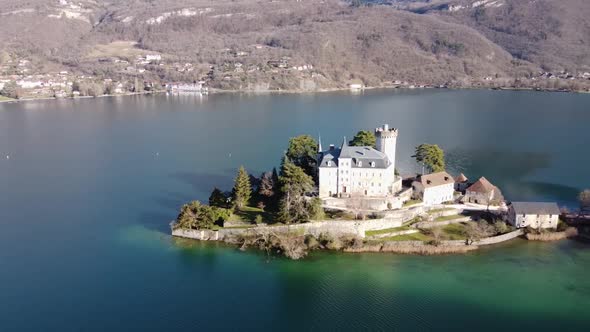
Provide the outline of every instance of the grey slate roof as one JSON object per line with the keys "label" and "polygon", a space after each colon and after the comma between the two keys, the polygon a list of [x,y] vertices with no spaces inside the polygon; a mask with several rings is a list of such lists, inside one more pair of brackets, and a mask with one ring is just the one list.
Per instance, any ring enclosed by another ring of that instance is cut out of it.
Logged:
{"label": "grey slate roof", "polygon": [[[332,167],[337,167],[339,158],[348,158],[352,159],[351,168],[388,168],[390,164],[388,157],[383,153],[371,147],[361,146],[350,146],[344,145],[340,148],[336,148],[322,152],[321,154],[319,167],[328,167],[327,162],[332,160]],[[371,163],[374,163],[375,167],[371,167]]]}
{"label": "grey slate roof", "polygon": [[338,163],[338,159],[340,155],[341,149],[339,148],[333,148],[335,149],[325,151],[320,153],[320,160],[319,167],[328,167],[328,161],[332,161],[332,167],[337,167]]}
{"label": "grey slate roof", "polygon": [[540,202],[512,202],[512,206],[516,213],[516,214],[539,215],[560,215],[560,209],[556,203]]}

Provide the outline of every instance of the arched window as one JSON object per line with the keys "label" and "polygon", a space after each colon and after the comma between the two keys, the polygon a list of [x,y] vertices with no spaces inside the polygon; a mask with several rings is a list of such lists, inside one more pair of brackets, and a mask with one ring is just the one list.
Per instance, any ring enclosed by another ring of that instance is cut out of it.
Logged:
{"label": "arched window", "polygon": [[362,167],[362,161],[359,161],[358,163],[358,167]]}
{"label": "arched window", "polygon": [[375,167],[375,162],[371,162],[370,165],[371,167]]}

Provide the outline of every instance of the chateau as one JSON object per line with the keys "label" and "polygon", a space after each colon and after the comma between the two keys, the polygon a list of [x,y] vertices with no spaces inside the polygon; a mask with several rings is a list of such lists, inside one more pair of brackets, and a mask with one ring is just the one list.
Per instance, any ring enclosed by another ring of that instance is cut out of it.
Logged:
{"label": "chateau", "polygon": [[340,148],[330,145],[329,150],[323,151],[320,143],[318,156],[319,198],[360,196],[369,197],[386,197],[395,195],[402,187],[401,178],[395,175],[395,161],[398,130],[391,128],[386,124],[381,127],[375,129],[376,143],[377,149],[369,146],[349,146],[345,138]]}

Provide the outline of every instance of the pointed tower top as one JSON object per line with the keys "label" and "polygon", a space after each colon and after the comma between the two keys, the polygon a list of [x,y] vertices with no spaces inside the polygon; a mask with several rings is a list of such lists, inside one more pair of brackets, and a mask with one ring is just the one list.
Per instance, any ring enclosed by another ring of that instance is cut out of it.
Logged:
{"label": "pointed tower top", "polygon": [[347,140],[345,135],[343,138],[342,147],[348,146]]}
{"label": "pointed tower top", "polygon": [[317,135],[319,136],[318,139],[318,153],[319,153],[323,152],[321,140],[321,134]]}

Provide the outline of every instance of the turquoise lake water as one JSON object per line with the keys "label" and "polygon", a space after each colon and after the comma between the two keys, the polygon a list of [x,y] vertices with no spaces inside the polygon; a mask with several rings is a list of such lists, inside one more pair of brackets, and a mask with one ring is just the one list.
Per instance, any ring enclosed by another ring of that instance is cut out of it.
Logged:
{"label": "turquoise lake water", "polygon": [[194,199],[206,200],[214,184],[229,190],[236,168],[243,165],[255,175],[278,164],[289,137],[300,134],[321,135],[323,144],[341,144],[343,136],[352,137],[356,131],[387,123],[400,129],[397,165],[403,175],[418,170],[410,157],[413,147],[423,142],[440,144],[447,153],[449,171],[474,178],[484,175],[502,189],[507,199],[557,201],[560,205],[575,206],[576,193],[590,185],[590,129],[590,95],[486,91],[417,90],[413,91],[370,91],[363,94],[274,95],[146,96],[0,104],[0,331],[89,331],[304,330],[550,330],[571,331],[588,330],[590,300],[590,246],[580,242],[534,243],[519,240],[460,256],[426,257],[385,254],[350,254],[316,253],[302,261],[294,262],[253,251],[241,252],[231,246],[171,239],[168,225],[184,202]]}

